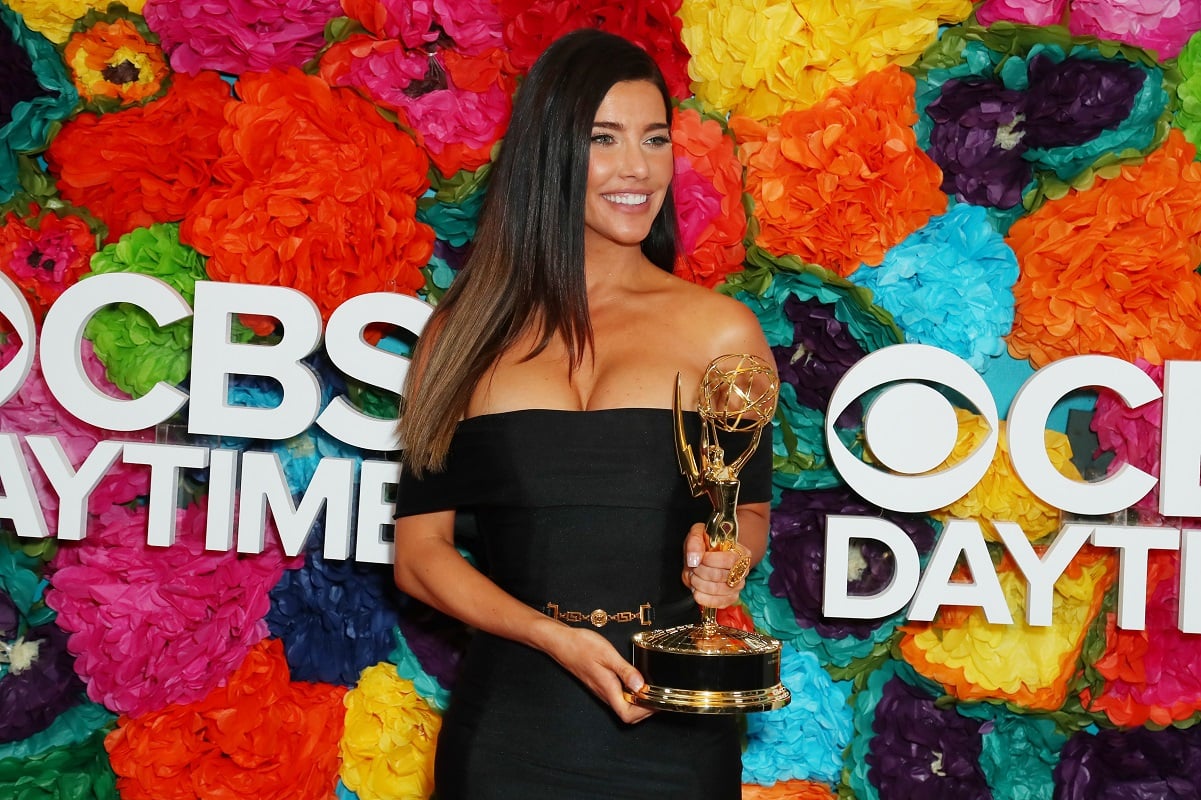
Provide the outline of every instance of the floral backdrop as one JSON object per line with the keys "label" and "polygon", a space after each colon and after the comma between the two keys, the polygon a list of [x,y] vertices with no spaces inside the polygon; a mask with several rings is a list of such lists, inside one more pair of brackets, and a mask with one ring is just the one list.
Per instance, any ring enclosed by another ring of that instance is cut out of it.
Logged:
{"label": "floral backdrop", "polygon": [[[826,618],[820,609],[826,514],[882,514],[929,554],[948,517],[1016,521],[1037,546],[1053,537],[1061,521],[1014,474],[1003,438],[989,473],[966,497],[929,516],[884,511],[853,494],[827,461],[822,414],[837,379],[863,355],[899,341],[936,345],[971,363],[1002,398],[1034,369],[1075,353],[1105,353],[1133,362],[1162,384],[1164,360],[1201,353],[1201,36],[1201,0],[884,0],[877,2],[725,0],[132,0],[125,6],[89,0],[4,0],[0,23],[0,270],[22,290],[38,322],[66,288],[97,273],[132,272],[162,278],[191,302],[198,280],[281,285],[307,293],[326,318],[346,298],[390,290],[436,302],[454,279],[473,231],[492,156],[524,73],[555,36],[588,25],[623,34],[655,53],[678,105],[673,134],[683,277],[738,298],[758,314],[782,374],[781,410],[773,426],[776,495],[769,554],[724,622],[767,631],[785,642],[782,674],[793,704],[745,718],[745,798],[1197,798],[1201,788],[1201,639],[1177,630],[1179,554],[1156,552],[1148,566],[1146,631],[1115,626],[1116,562],[1111,552],[1085,547],[1056,584],[1052,626],[990,625],[979,610],[946,608],[930,623]],[[8,798],[427,798],[432,788],[432,757],[466,633],[394,591],[387,566],[324,558],[320,525],[297,556],[273,544],[257,556],[205,550],[206,472],[183,471],[175,546],[146,545],[148,474],[119,462],[92,493],[84,541],[25,538],[0,519],[0,796]],[[82,360],[93,382],[115,397],[141,397],[162,381],[186,388],[191,366],[190,322],[158,327],[143,309],[115,303],[87,323]],[[1078,409],[1086,424],[1047,430],[1048,451],[1061,472],[1094,476],[1127,462],[1158,475],[1159,403],[1132,411],[1104,391]],[[60,407],[37,367],[0,412],[3,434],[53,432],[76,464],[107,436]],[[342,444],[315,427],[287,441],[239,440],[221,446],[276,452],[298,497],[323,457],[381,458]],[[373,417],[395,416],[397,397],[339,373],[319,349],[308,365],[320,375],[325,403],[342,394]],[[875,593],[892,579],[889,553],[866,541],[851,558],[850,592]],[[1023,620],[1024,578],[996,544],[997,571],[1015,619]],[[273,407],[279,387],[249,377],[231,382],[233,402]],[[232,329],[239,342],[272,341],[275,320],[244,315]],[[982,420],[962,410],[957,453],[970,453],[987,433]],[[854,404],[837,419],[836,433],[861,452],[862,407]],[[9,321],[0,319],[0,365],[23,346]],[[35,469],[32,483],[51,522],[59,499]],[[370,333],[378,346],[404,352],[404,337],[387,328]],[[1154,492],[1128,513],[1158,524]]]}

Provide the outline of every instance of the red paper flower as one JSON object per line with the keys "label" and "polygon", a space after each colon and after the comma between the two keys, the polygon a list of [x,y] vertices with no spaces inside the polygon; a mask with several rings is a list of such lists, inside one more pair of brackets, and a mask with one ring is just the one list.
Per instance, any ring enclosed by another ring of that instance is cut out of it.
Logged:
{"label": "red paper flower", "polygon": [[458,52],[475,55],[502,45],[502,22],[494,0],[431,0],[417,4],[411,0],[342,0],[342,7],[346,15],[358,21],[372,33],[382,39],[398,40],[408,49],[421,49],[444,44],[448,40]]}
{"label": "red paper flower", "polygon": [[25,294],[35,318],[39,322],[54,301],[87,271],[90,258],[97,251],[96,238],[83,218],[72,215],[60,216],[55,213],[41,213],[37,206],[31,204],[28,216],[23,218],[11,212],[4,217],[0,230],[0,270],[12,278]]}
{"label": "red paper flower", "polygon": [[778,124],[769,126],[743,116],[730,119],[747,172],[747,186],[754,199],[760,228],[757,242],[776,256],[793,254],[847,277],[861,263],[878,266],[887,250],[946,209],[947,197],[941,192],[941,170],[917,145],[912,126],[916,121],[913,78],[894,67],[868,75],[855,85],[833,91],[825,100],[806,110],[785,113]]}
{"label": "red paper flower", "polygon": [[693,108],[679,109],[674,119],[672,137],[676,168],[673,184],[682,256],[675,268],[675,274],[710,288],[722,282],[728,273],[741,270],[745,254],[747,219],[743,201],[742,168],[735,152],[734,140],[717,120],[704,117]]}
{"label": "red paper flower", "polygon": [[171,706],[135,719],[123,716],[105,741],[123,800],[193,800],[197,798],[253,798],[257,800],[324,800],[333,796],[339,765],[339,743],[343,730],[345,688],[320,683],[291,683],[281,642],[272,639],[256,645],[224,685],[196,703]]}
{"label": "red paper flower", "polygon": [[218,133],[224,123],[223,108],[229,98],[229,86],[215,73],[203,73],[195,77],[177,75],[165,96],[145,105],[103,115],[84,113],[67,122],[46,153],[46,161],[63,197],[74,204],[86,208],[107,225],[109,244],[136,227],[146,227],[155,222],[178,222],[211,182],[211,170],[221,151],[218,144]]}
{"label": "red paper flower", "polygon": [[674,97],[685,98],[691,94],[688,67],[689,54],[680,37],[682,23],[677,14],[681,6],[681,0],[647,0],[640,2],[625,3],[600,0],[567,3],[555,0],[498,0],[498,5],[505,22],[505,37],[513,64],[521,71],[528,71],[538,57],[554,40],[571,31],[582,28],[595,28],[619,35],[641,46],[655,59],[663,73],[669,90]]}
{"label": "red paper flower", "polygon": [[236,87],[241,100],[227,108],[228,125],[220,132],[221,157],[214,167],[214,184],[197,202],[181,225],[181,239],[209,257],[207,271],[214,280],[287,286],[301,290],[315,301],[325,318],[348,297],[375,291],[397,291],[413,294],[425,284],[420,269],[433,253],[433,231],[415,220],[417,198],[427,189],[428,161],[413,139],[378,114],[374,106],[351,90],[332,88],[320,78],[291,70],[243,76]]}

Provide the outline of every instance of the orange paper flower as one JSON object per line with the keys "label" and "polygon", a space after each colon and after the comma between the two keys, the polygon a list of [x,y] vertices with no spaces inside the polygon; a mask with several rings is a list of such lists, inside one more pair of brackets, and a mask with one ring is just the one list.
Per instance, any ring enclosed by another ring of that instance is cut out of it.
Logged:
{"label": "orange paper flower", "polygon": [[1007,239],[1017,256],[1022,271],[1014,289],[1016,308],[1014,328],[1008,339],[1010,352],[1039,367],[1058,359],[1081,353],[1101,353],[1132,361],[1140,357],[1155,365],[1170,359],[1194,359],[1201,350],[1201,277],[1194,272],[1201,259],[1201,164],[1194,161],[1195,149],[1176,128],[1171,130],[1163,146],[1139,165],[1122,167],[1115,176],[1050,202],[1013,224]]}
{"label": "orange paper flower", "polygon": [[1066,700],[1068,685],[1076,670],[1087,632],[1117,571],[1109,551],[1083,547],[1056,583],[1053,598],[1052,625],[1035,627],[1025,624],[1026,580],[1008,555],[997,566],[997,574],[1015,622],[1011,625],[990,624],[978,608],[944,607],[932,623],[913,622],[903,627],[905,634],[900,644],[901,655],[920,673],[943,684],[947,692],[962,700],[1005,700],[1034,710],[1057,711]]}
{"label": "orange paper flower", "polygon": [[122,800],[192,800],[196,798],[253,798],[259,800],[325,800],[333,795],[339,768],[339,743],[343,730],[345,688],[320,683],[291,683],[281,641],[269,639],[256,646],[226,684],[198,703],[174,705],[138,718],[121,717],[106,741]]}
{"label": "orange paper flower", "polygon": [[373,105],[351,90],[332,88],[320,78],[290,69],[242,76],[236,88],[242,102],[230,104],[220,138],[221,156],[214,168],[214,185],[191,209],[181,227],[181,239],[209,257],[207,271],[214,280],[295,287],[312,298],[325,318],[348,297],[375,291],[397,291],[413,294],[425,284],[420,269],[433,253],[433,230],[415,221],[416,200],[428,187],[428,162],[413,138],[379,115]]}
{"label": "orange paper flower", "polygon": [[119,17],[110,21],[101,19],[85,30],[71,36],[64,50],[64,60],[71,70],[76,87],[83,98],[99,106],[106,101],[121,106],[143,103],[161,92],[170,73],[161,49],[147,39],[148,30],[140,30],[133,20]]}
{"label": "orange paper flower", "polygon": [[833,800],[837,797],[826,784],[805,781],[791,780],[777,783],[770,786],[764,786],[753,784],[743,784],[741,795],[742,800]]}
{"label": "orange paper flower", "polygon": [[838,89],[810,109],[787,113],[771,127],[746,117],[735,117],[729,122],[737,137],[760,229],[756,242],[778,257],[792,254],[846,276],[862,263],[879,266],[886,250],[946,209],[947,197],[941,190],[942,171],[918,146],[911,126],[916,122],[913,78],[894,67],[870,74],[854,86]]}
{"label": "orange paper flower", "polygon": [[716,119],[704,117],[694,108],[683,108],[674,116],[672,138],[676,169],[673,187],[681,237],[681,259],[676,263],[675,274],[693,282],[713,288],[731,272],[741,270],[745,254],[744,240],[748,226],[743,200],[742,167],[735,152],[734,140]]}
{"label": "orange paper flower", "polygon": [[84,112],[65,124],[45,155],[63,198],[89,210],[108,226],[107,243],[112,243],[131,230],[158,222],[178,222],[210,183],[212,168],[220,153],[218,133],[224,123],[222,110],[229,97],[229,86],[214,72],[195,76],[177,75],[167,93],[160,99],[122,111],[101,115]]}

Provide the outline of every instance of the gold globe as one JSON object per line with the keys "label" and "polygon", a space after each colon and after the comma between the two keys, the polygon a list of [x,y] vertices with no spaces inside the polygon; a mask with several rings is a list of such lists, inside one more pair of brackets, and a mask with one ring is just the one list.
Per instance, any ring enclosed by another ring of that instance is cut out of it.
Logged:
{"label": "gold globe", "polygon": [[779,392],[779,381],[774,367],[758,356],[747,354],[727,354],[714,359],[708,366],[702,378],[699,391],[698,412],[704,420],[720,430],[730,432],[752,432],[768,424],[774,416]]}

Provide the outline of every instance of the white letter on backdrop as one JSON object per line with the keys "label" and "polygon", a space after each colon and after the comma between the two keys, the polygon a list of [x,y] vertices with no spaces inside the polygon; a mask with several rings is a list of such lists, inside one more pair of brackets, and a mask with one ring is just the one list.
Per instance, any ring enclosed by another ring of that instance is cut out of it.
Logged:
{"label": "white letter on backdrop", "polygon": [[[354,297],[341,304],[331,315],[327,324],[325,340],[326,351],[334,365],[350,377],[380,388],[400,393],[408,370],[409,359],[368,344],[362,335],[365,326],[375,322],[389,322],[419,335],[433,310],[431,306],[417,298],[396,293],[375,292]],[[336,396],[317,419],[317,424],[336,438],[352,446],[368,450],[387,451],[399,448],[395,419],[381,419],[362,413],[343,396]]]}
{"label": "white letter on backdrop", "polygon": [[1195,413],[1197,396],[1201,396],[1201,361],[1169,361],[1165,364],[1161,438],[1160,493],[1159,500],[1160,513],[1166,516],[1201,517],[1201,427]]}
{"label": "white letter on backdrop", "polygon": [[1111,389],[1119,395],[1129,408],[1135,408],[1160,397],[1161,393],[1153,380],[1135,365],[1108,356],[1083,355],[1066,358],[1043,367],[1028,379],[1015,396],[1008,419],[1009,450],[1012,462],[1023,483],[1041,499],[1055,508],[1086,515],[1106,515],[1128,507],[1146,495],[1155,484],[1156,478],[1128,464],[1122,465],[1118,471],[1101,481],[1093,482],[1076,481],[1061,474],[1050,461],[1045,442],[1047,419],[1056,403],[1075,390],[1099,386]]}
{"label": "white letter on backdrop", "polygon": [[[356,561],[366,563],[391,564],[394,560],[394,542],[384,539],[384,533],[393,530],[394,502],[387,500],[385,487],[397,484],[399,477],[399,463],[390,461],[367,460],[362,463],[360,474],[355,556]],[[330,552],[330,541],[327,535],[325,558],[348,558],[349,550],[340,555]]]}
{"label": "white letter on backdrop", "polygon": [[151,471],[148,510],[147,545],[165,547],[174,545],[176,532],[179,468],[204,468],[208,462],[208,448],[151,443],[129,442],[124,447],[123,462],[150,465]]}
{"label": "white letter on backdrop", "polygon": [[7,275],[0,273],[0,316],[7,320],[11,329],[21,338],[21,347],[11,361],[0,370],[0,405],[4,404],[20,389],[32,368],[37,344],[36,327],[30,308],[21,291]]}
{"label": "white letter on backdrop", "polygon": [[[995,624],[1012,624],[1013,619],[978,522],[970,519],[951,519],[947,523],[933,551],[910,608],[909,619],[930,622],[941,605],[982,607],[988,622]],[[970,584],[952,580],[961,553],[972,578]]]}
{"label": "white letter on backdrop", "polygon": [[192,311],[181,294],[163,280],[131,272],[90,276],[69,287],[51,307],[44,321],[40,352],[43,375],[51,392],[64,408],[81,420],[103,429],[123,431],[144,430],[166,420],[186,402],[187,394],[173,386],[161,382],[141,398],[134,399],[116,399],[95,387],[87,377],[82,361],[81,343],[85,326],[96,311],[109,304],[124,302],[136,305],[145,310],[160,327],[187,317]]}
{"label": "white letter on backdrop", "polygon": [[1027,583],[1026,620],[1030,626],[1047,626],[1053,624],[1054,585],[1091,534],[1094,526],[1077,524],[1068,524],[1063,527],[1041,558],[1037,553],[1018,524],[999,520],[992,523],[1008,551],[1025,578]]}
{"label": "white letter on backdrop", "polygon": [[0,496],[0,519],[12,519],[18,537],[44,538],[49,535],[45,519],[42,513],[35,488],[16,435],[0,433],[0,484],[6,493]]}
{"label": "white letter on backdrop", "polygon": [[1180,547],[1181,535],[1180,529],[1134,526],[1117,526],[1097,525],[1092,537],[1094,544],[1103,547],[1110,547],[1119,550],[1118,598],[1116,623],[1119,628],[1130,630],[1141,630],[1145,628],[1148,556],[1150,550],[1157,549],[1175,550]]}
{"label": "white letter on backdrop", "polygon": [[353,459],[321,458],[298,507],[293,505],[291,492],[278,455],[273,452],[250,451],[243,454],[241,495],[239,506],[237,548],[240,553],[261,553],[265,545],[266,510],[270,507],[285,554],[290,557],[301,552],[322,508],[326,509],[325,520],[326,536],[336,540],[349,538],[351,502],[354,493],[354,463]]}
{"label": "white letter on backdrop", "polygon": [[[191,381],[192,397],[189,412],[188,433],[282,440],[306,430],[318,415],[321,399],[320,387],[312,370],[300,362],[320,344],[321,318],[315,303],[302,292],[285,287],[200,281],[196,284]],[[228,388],[230,375],[262,376],[276,380],[283,388],[280,405],[263,409],[229,405]],[[282,322],[283,334],[279,342],[273,345],[230,342],[231,318],[242,313],[271,316]]]}
{"label": "white letter on backdrop", "polygon": [[[912,596],[920,578],[920,562],[916,548],[903,529],[893,523],[877,517],[831,515],[827,517],[823,593],[823,616],[862,619],[880,619],[888,617],[903,608]],[[850,542],[857,539],[870,539],[881,542],[891,550],[894,556],[894,575],[888,586],[874,595],[851,595],[847,593]]]}
{"label": "white letter on backdrop", "polygon": [[49,435],[31,435],[26,438],[26,442],[59,498],[56,537],[61,540],[79,540],[85,537],[88,500],[91,493],[121,453],[123,443],[111,440],[100,441],[76,471],[58,439]]}

